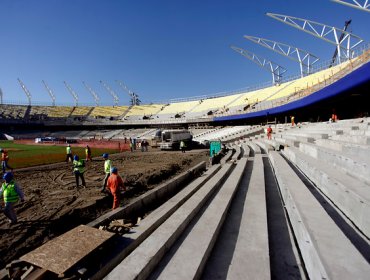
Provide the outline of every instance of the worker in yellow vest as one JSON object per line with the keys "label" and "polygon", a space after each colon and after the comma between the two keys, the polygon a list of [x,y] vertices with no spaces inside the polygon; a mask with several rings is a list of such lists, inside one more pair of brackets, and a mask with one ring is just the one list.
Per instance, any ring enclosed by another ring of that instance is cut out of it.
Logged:
{"label": "worker in yellow vest", "polygon": [[106,192],[106,187],[108,179],[111,173],[112,163],[110,159],[109,160],[109,155],[106,153],[105,152],[102,156],[105,161],[104,162],[104,170],[105,176],[103,181],[103,185],[101,191],[102,193]]}
{"label": "worker in yellow vest", "polygon": [[85,162],[84,160],[80,160],[78,155],[76,155],[74,156],[73,165],[73,172],[75,175],[76,183],[76,187],[79,188],[79,178],[81,178],[82,183],[82,187],[86,187],[85,179],[84,178],[85,166]]}
{"label": "worker in yellow vest", "polygon": [[68,144],[66,148],[66,162],[68,163],[69,161],[73,162],[73,158],[72,151],[70,144]]}
{"label": "worker in yellow vest", "polygon": [[4,182],[1,187],[0,190],[0,197],[3,196],[4,201],[5,205],[4,209],[2,209],[5,215],[8,219],[10,224],[14,224],[17,223],[17,217],[13,205],[18,202],[19,198],[21,199],[21,202],[24,202],[24,195],[21,189],[16,183],[12,172],[8,172],[3,175]]}

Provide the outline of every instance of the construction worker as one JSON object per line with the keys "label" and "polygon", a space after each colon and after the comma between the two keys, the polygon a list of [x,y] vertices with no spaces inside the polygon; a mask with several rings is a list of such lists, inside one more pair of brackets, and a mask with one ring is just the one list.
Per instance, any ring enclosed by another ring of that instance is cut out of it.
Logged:
{"label": "construction worker", "polygon": [[13,168],[8,165],[9,158],[8,153],[5,149],[2,149],[0,148],[2,163],[2,172],[5,173],[6,171],[6,169],[11,169],[9,170],[13,171]]}
{"label": "construction worker", "polygon": [[12,172],[8,172],[3,175],[4,182],[5,181],[2,185],[0,189],[0,198],[2,195],[4,200],[5,206],[3,210],[3,211],[5,215],[8,219],[10,224],[15,224],[17,221],[17,217],[14,208],[14,203],[18,202],[19,198],[21,199],[21,202],[24,202],[24,195],[21,189],[16,183]]}
{"label": "construction worker", "polygon": [[186,147],[186,145],[184,141],[182,140],[181,139],[180,146],[180,151],[181,149],[182,153],[185,153]]}
{"label": "construction worker", "polygon": [[75,174],[76,182],[76,187],[79,188],[79,178],[81,178],[82,183],[82,187],[86,187],[86,185],[84,177],[85,168],[85,164],[84,160],[80,160],[78,155],[75,155],[73,161],[73,173]]}
{"label": "construction worker", "polygon": [[270,141],[271,139],[272,129],[270,125],[267,129],[267,137]]}
{"label": "construction worker", "polygon": [[113,205],[112,209],[115,209],[120,206],[121,190],[126,191],[126,187],[124,185],[124,181],[120,175],[119,176],[118,171],[116,167],[111,168],[111,174],[108,179],[107,182],[107,189],[109,190],[113,197]]}
{"label": "construction worker", "polygon": [[101,156],[103,157],[105,161],[104,162],[104,169],[105,175],[101,192],[103,193],[106,192],[106,188],[108,177],[109,179],[111,169],[112,167],[112,163],[110,159],[109,160],[109,155],[106,153],[105,153]]}
{"label": "construction worker", "polygon": [[72,150],[70,146],[70,144],[68,144],[66,148],[66,162],[68,163],[69,161],[73,162]]}
{"label": "construction worker", "polygon": [[295,124],[295,118],[292,114],[292,116],[290,116],[291,120],[291,126],[294,126]]}
{"label": "construction worker", "polygon": [[90,149],[89,145],[86,145],[85,149],[86,161],[88,161],[88,160],[92,161],[91,154],[91,147]]}

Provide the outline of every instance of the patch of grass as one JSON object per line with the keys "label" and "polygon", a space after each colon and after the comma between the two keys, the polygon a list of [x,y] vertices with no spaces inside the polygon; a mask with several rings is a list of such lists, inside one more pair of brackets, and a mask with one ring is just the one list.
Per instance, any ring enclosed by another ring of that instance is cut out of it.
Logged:
{"label": "patch of grass", "polygon": [[[0,147],[4,149],[8,150],[8,154],[10,159],[8,163],[13,168],[21,168],[53,163],[61,162],[65,161],[66,155],[66,149],[65,145],[61,146],[55,145],[33,145],[17,144],[12,141],[0,141]],[[104,153],[108,153],[112,154],[118,152],[118,150],[110,149],[92,148],[92,157],[100,156]],[[85,148],[81,147],[73,147],[72,143],[72,151],[74,155],[77,155],[81,158],[85,159]]]}

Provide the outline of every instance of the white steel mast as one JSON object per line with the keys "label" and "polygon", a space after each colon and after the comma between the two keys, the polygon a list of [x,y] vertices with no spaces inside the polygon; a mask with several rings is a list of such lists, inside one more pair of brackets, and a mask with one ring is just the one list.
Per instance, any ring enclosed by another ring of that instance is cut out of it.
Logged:
{"label": "white steel mast", "polygon": [[96,92],[83,81],[82,82],[85,87],[92,95],[95,101],[96,106],[99,106],[100,99]]}
{"label": "white steel mast", "polygon": [[266,15],[291,26],[296,28],[309,34],[333,44],[337,46],[338,56],[338,61],[341,62],[352,58],[352,50],[361,43],[364,41],[360,37],[341,29],[305,19],[283,15],[271,13],[267,13]]}
{"label": "white steel mast", "polygon": [[66,81],[64,81],[64,83],[67,89],[70,93],[74,99],[75,101],[75,105],[77,108],[78,104],[78,96],[74,90],[68,85]]}
{"label": "white steel mast", "polygon": [[114,104],[117,106],[119,102],[119,99],[117,95],[107,84],[102,81],[99,82],[103,85],[103,86],[113,98],[114,100]]}
{"label": "white steel mast", "polygon": [[23,82],[18,78],[18,81],[22,89],[25,93],[28,99],[28,104],[31,105],[31,94]]}
{"label": "white steel mast", "polygon": [[260,58],[255,54],[249,51],[233,46],[231,46],[232,49],[250,60],[266,70],[267,70],[272,73],[273,84],[276,84],[281,82],[282,78],[282,74],[286,72],[287,70],[283,67],[275,63],[264,58]]}
{"label": "white steel mast", "polygon": [[52,100],[52,106],[55,106],[55,101],[56,99],[54,94],[50,88],[49,87],[43,79],[42,82]]}
{"label": "white steel mast", "polygon": [[276,52],[289,58],[295,61],[299,62],[300,66],[301,76],[302,77],[308,74],[310,74],[312,65],[320,59],[318,57],[312,54],[307,51],[282,43],[258,37],[250,36],[245,35],[244,38]]}
{"label": "white steel mast", "polygon": [[353,8],[357,8],[358,9],[366,12],[370,12],[370,4],[369,0],[363,1],[362,0],[363,4],[359,3],[362,1],[352,0],[331,0],[331,1],[348,6]]}

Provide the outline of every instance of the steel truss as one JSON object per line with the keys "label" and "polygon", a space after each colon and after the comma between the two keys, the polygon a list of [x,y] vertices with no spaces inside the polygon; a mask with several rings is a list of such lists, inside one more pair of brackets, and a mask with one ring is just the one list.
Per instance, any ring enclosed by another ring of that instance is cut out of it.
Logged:
{"label": "steel truss", "polygon": [[119,102],[119,99],[117,95],[105,82],[101,81],[100,82],[103,86],[108,92],[113,97],[115,106],[117,106]]}
{"label": "steel truss", "polygon": [[55,106],[55,101],[56,99],[54,94],[50,88],[49,87],[43,79],[42,82],[52,100],[52,106]]}
{"label": "steel truss", "polygon": [[359,9],[363,11],[370,12],[370,2],[367,0],[362,4],[355,0],[346,0],[348,1],[340,0],[332,0],[330,1],[345,5],[350,7]]}
{"label": "steel truss", "polygon": [[82,82],[85,87],[92,95],[95,101],[96,106],[99,106],[100,99],[96,92],[83,81]]}
{"label": "steel truss", "polygon": [[273,84],[276,84],[281,82],[282,78],[282,74],[284,74],[287,70],[283,67],[271,61],[259,57],[255,54],[249,51],[233,46],[231,46],[232,49],[247,58],[261,67],[267,70],[272,74]]}
{"label": "steel truss", "polygon": [[64,83],[67,89],[70,93],[74,99],[75,101],[75,105],[77,108],[78,104],[78,96],[74,90],[68,85],[66,81],[62,82]]}
{"label": "steel truss", "polygon": [[28,99],[28,102],[30,106],[31,104],[31,94],[23,82],[18,78],[18,81],[22,89],[25,93]]}
{"label": "steel truss", "polygon": [[[275,19],[312,35],[333,44],[337,46],[338,56],[339,63],[342,62],[351,58],[352,58],[353,51],[351,50],[363,42],[363,39],[344,30],[335,27],[329,26],[324,24],[295,17],[288,16],[279,14],[267,13],[266,15]],[[339,39],[342,37],[342,40]]]}
{"label": "steel truss", "polygon": [[244,35],[246,36],[243,37],[251,41],[267,48],[287,57],[295,61],[299,62],[300,66],[301,76],[302,77],[311,73],[311,66],[319,60],[318,57],[304,50],[282,43],[258,37]]}

